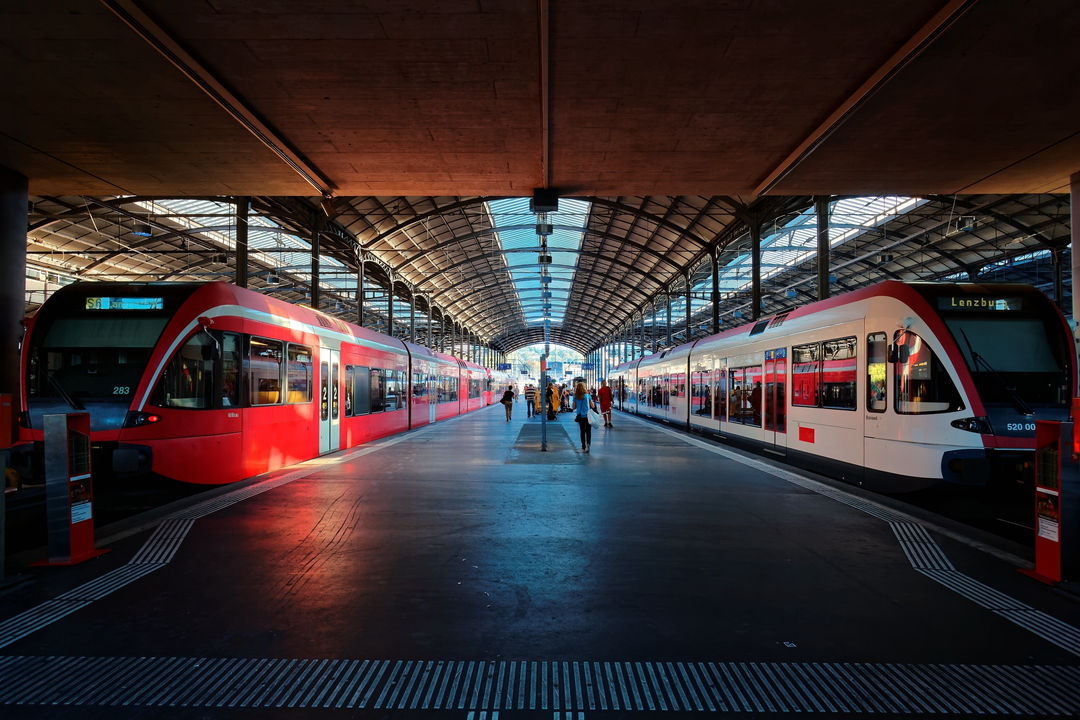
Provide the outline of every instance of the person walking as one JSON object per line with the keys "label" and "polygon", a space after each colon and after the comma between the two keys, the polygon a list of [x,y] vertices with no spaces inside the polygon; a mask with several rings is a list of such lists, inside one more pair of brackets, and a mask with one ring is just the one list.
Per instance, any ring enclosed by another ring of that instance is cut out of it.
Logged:
{"label": "person walking", "polygon": [[559,393],[558,389],[553,382],[549,382],[547,391],[548,395],[547,399],[548,405],[548,420],[553,421],[557,420],[557,410],[559,403]]}
{"label": "person walking", "polygon": [[535,388],[531,385],[526,385],[524,395],[527,406],[527,417],[532,419],[536,414],[535,408],[537,392]]}
{"label": "person walking", "polygon": [[502,397],[501,403],[504,404],[506,411],[506,419],[508,423],[511,419],[511,417],[513,406],[515,399],[515,394],[512,386],[508,386]]}
{"label": "person walking", "polygon": [[611,421],[613,395],[612,390],[608,385],[606,379],[601,381],[601,387],[599,391],[600,411],[604,421],[605,428],[613,428]]}
{"label": "person walking", "polygon": [[589,423],[588,410],[593,404],[591,395],[587,393],[585,385],[582,381],[576,385],[573,397],[573,403],[575,414],[575,420],[579,426],[582,451],[587,454],[590,452],[591,438],[591,424]]}

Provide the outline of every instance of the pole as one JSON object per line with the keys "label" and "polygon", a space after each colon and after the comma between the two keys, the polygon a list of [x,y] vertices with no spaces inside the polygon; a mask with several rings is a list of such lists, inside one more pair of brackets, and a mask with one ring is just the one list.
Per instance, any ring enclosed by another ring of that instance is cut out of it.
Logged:
{"label": "pole", "polygon": [[[0,438],[0,451],[7,455],[6,449],[12,444],[16,427],[15,414],[21,406],[19,348],[23,335],[22,323],[26,307],[26,252],[27,248],[28,178],[6,167],[0,166],[0,357],[5,358],[0,364],[0,393],[11,393],[12,415],[6,425],[12,429],[12,436]],[[4,538],[6,502],[0,502],[0,583],[2,585],[5,571],[4,560],[6,549]],[[6,487],[6,476],[0,473],[0,488]],[[2,471],[6,472],[6,463],[0,463]]]}
{"label": "pole", "polygon": [[686,316],[685,325],[686,329],[684,342],[690,342],[693,332],[691,324],[692,312],[692,297],[691,278],[689,272],[685,277],[686,286],[685,295],[685,302]]}
{"label": "pole", "polygon": [[394,330],[394,281],[392,273],[388,273],[389,282],[388,287],[387,334],[391,337],[395,337]]}
{"label": "pole", "polygon": [[761,275],[760,250],[761,240],[760,223],[756,215],[751,218],[750,232],[752,248],[752,306],[751,319],[756,321],[759,317],[761,310]]}
{"label": "pole", "polygon": [[236,206],[235,247],[235,284],[241,288],[248,288],[248,221],[250,202],[250,197],[236,197]]}
{"label": "pole", "polygon": [[712,281],[712,290],[711,294],[712,310],[712,334],[715,335],[719,333],[719,302],[720,296],[718,287],[719,283],[719,266],[718,253],[715,248],[710,256],[711,261]]}
{"label": "pole", "polygon": [[357,291],[357,324],[363,328],[364,323],[364,295],[365,291],[364,268],[365,263],[361,256],[358,262]]}
{"label": "pole", "polygon": [[540,389],[542,397],[541,418],[541,451],[546,453],[547,449],[546,418],[549,400],[548,395],[547,361],[548,355],[546,351],[541,355],[540,362]]}
{"label": "pole", "polygon": [[830,291],[829,272],[831,262],[830,257],[829,222],[829,212],[830,196],[815,196],[815,204],[817,219],[817,253],[818,269],[817,278],[818,300],[828,299]]}
{"label": "pole", "polygon": [[1080,220],[1080,213],[1076,212],[1080,204],[1080,172],[1072,175],[1070,179],[1071,219],[1071,239],[1072,243],[1071,260],[1071,279],[1073,283],[1072,296],[1072,316],[1074,323],[1080,322],[1080,292],[1075,284],[1076,278],[1080,277],[1080,224],[1076,221]]}
{"label": "pole", "polygon": [[415,343],[415,293],[413,289],[411,289],[410,294],[410,342]]}
{"label": "pole", "polygon": [[318,310],[320,297],[320,288],[319,269],[321,231],[323,222],[321,213],[315,216],[314,228],[312,232],[311,249],[311,281],[310,285],[311,307]]}

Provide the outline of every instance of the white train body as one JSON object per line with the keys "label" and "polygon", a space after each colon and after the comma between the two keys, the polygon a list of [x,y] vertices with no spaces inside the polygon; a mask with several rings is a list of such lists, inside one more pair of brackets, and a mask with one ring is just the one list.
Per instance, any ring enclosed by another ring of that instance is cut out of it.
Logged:
{"label": "white train body", "polygon": [[820,302],[621,365],[610,373],[619,409],[675,424],[881,492],[905,492],[945,481],[979,485],[1000,473],[1031,476],[1035,420],[1066,420],[1076,388],[1076,357],[1066,320],[1041,292],[1024,285],[911,285],[890,281]]}

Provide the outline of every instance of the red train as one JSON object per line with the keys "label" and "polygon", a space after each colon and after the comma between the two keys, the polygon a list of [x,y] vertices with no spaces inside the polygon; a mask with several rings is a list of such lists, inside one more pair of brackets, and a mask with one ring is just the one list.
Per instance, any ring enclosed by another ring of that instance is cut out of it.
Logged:
{"label": "red train", "polygon": [[58,290],[28,322],[22,348],[22,400],[18,452],[37,468],[43,451],[43,415],[89,411],[95,460],[124,475],[152,472],[189,483],[224,484],[477,409],[496,401],[511,379],[507,375],[230,284],[219,283],[77,283]]}

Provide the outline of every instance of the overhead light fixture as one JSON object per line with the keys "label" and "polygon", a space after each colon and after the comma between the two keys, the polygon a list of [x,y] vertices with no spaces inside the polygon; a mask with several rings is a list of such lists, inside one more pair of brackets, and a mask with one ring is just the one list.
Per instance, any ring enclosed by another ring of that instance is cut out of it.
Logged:
{"label": "overhead light fixture", "polygon": [[530,201],[529,210],[533,213],[547,213],[558,212],[559,206],[559,194],[557,190],[544,188],[535,188],[533,192],[533,197]]}
{"label": "overhead light fixture", "polygon": [[538,223],[536,226],[536,234],[543,237],[550,236],[553,232],[553,225],[550,223]]}
{"label": "overhead light fixture", "polygon": [[150,237],[152,234],[152,229],[150,225],[145,223],[135,223],[132,230],[132,234],[142,237]]}
{"label": "overhead light fixture", "polygon": [[538,256],[538,262],[541,264],[552,264],[552,256],[550,255],[543,254]]}
{"label": "overhead light fixture", "polygon": [[267,276],[267,282],[270,284],[276,284],[280,282],[280,279],[278,275],[272,273]]}
{"label": "overhead light fixture", "polygon": [[544,290],[541,294],[541,298],[544,299],[548,299],[552,298],[552,293],[549,291]]}
{"label": "overhead light fixture", "polygon": [[320,201],[320,206],[326,216],[331,220],[341,213],[335,207],[335,198],[329,194],[325,194]]}
{"label": "overhead light fixture", "polygon": [[892,262],[894,257],[892,253],[878,253],[877,260],[878,264],[886,264]]}

